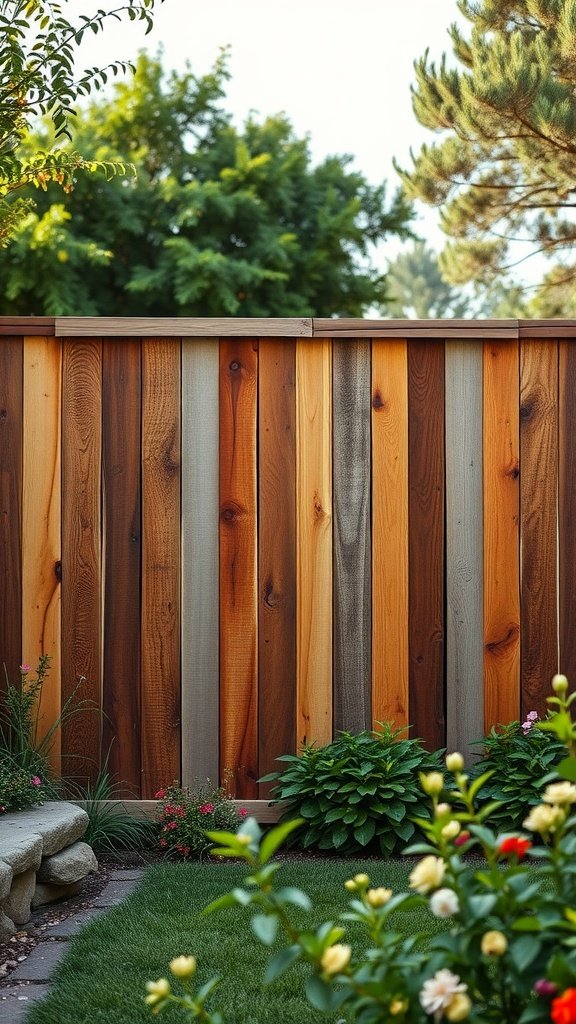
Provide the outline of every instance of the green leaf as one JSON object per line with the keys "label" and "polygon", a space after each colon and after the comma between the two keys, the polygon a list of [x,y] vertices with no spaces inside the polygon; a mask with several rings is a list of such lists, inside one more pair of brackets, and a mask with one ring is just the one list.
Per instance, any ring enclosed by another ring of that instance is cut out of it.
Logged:
{"label": "green leaf", "polygon": [[278,928],[278,920],[274,915],[258,914],[252,917],[250,922],[252,930],[258,939],[264,944],[269,946],[273,944],[275,940]]}
{"label": "green leaf", "polygon": [[221,909],[225,909],[236,905],[237,901],[232,893],[228,893],[214,901],[202,910],[202,915],[208,914]]}
{"label": "green leaf", "polygon": [[363,846],[367,846],[374,836],[376,828],[376,825],[373,819],[368,819],[364,824],[354,830],[354,839]]}
{"label": "green leaf", "polygon": [[512,929],[515,931],[526,932],[537,932],[542,930],[542,923],[536,916],[527,916],[516,919],[512,925]]}
{"label": "green leaf", "polygon": [[530,935],[526,935],[515,941],[510,946],[510,955],[519,972],[524,972],[529,965],[534,961],[541,951],[541,942],[537,939]]}
{"label": "green leaf", "polygon": [[473,895],[467,900],[471,920],[476,921],[488,916],[495,904],[497,900],[496,894],[491,893],[489,894]]}
{"label": "green leaf", "polygon": [[557,765],[555,770],[560,777],[569,781],[576,782],[576,757],[566,757]]}
{"label": "green leaf", "polygon": [[320,978],[316,975],[312,974],[306,979],[305,986],[305,992],[310,1003],[317,1009],[323,1012],[330,1012],[338,1008],[344,997],[344,993],[335,991]]}
{"label": "green leaf", "polygon": [[264,976],[264,985],[269,984],[285,973],[285,971],[297,961],[301,955],[301,951],[299,945],[294,945],[279,952],[268,964]]}
{"label": "green leaf", "polygon": [[312,906],[310,899],[304,892],[294,887],[284,887],[277,891],[276,896],[278,900],[298,906],[304,910],[307,911],[311,910]]}
{"label": "green leaf", "polygon": [[304,818],[297,818],[279,825],[270,830],[264,837],[260,845],[260,858],[262,863],[266,863],[279,847],[284,843],[288,836],[301,826],[304,822]]}

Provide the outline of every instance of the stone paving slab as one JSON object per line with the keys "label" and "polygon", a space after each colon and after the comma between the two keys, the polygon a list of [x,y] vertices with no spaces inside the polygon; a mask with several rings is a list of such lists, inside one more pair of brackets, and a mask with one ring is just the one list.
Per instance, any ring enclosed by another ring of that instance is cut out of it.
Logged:
{"label": "stone paving slab", "polygon": [[27,980],[37,982],[48,981],[56,965],[63,957],[67,950],[67,942],[52,941],[43,940],[35,947],[30,954],[10,975],[10,981]]}
{"label": "stone paving slab", "polygon": [[68,938],[74,936],[85,926],[104,913],[106,907],[98,907],[81,912],[47,928],[47,937]]}
{"label": "stone paving slab", "polygon": [[115,879],[107,883],[101,893],[94,902],[94,907],[113,907],[119,904],[137,888],[140,879],[133,879],[121,880]]}
{"label": "stone paving slab", "polygon": [[131,868],[129,869],[117,869],[110,871],[109,876],[110,880],[140,880],[143,876],[144,872],[144,868]]}
{"label": "stone paving slab", "polygon": [[49,989],[48,984],[32,983],[27,985],[13,985],[0,989],[0,1024],[23,1024],[32,1003],[47,996]]}

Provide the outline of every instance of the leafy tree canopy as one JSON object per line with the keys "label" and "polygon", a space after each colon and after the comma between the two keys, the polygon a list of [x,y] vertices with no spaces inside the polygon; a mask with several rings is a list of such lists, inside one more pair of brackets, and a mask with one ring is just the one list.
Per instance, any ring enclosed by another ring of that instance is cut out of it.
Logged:
{"label": "leafy tree canopy", "polygon": [[[221,105],[228,75],[224,53],[209,74],[197,77],[191,71],[164,73],[161,60],[141,53],[134,78],[115,84],[110,94],[95,101],[77,115],[73,144],[84,159],[107,162],[122,157],[135,164],[136,178],[80,176],[64,207],[50,182],[8,249],[0,257],[5,313],[124,315],[310,315],[314,313],[358,315],[385,296],[384,278],[371,263],[371,246],[391,234],[410,238],[411,208],[398,194],[388,203],[384,186],[374,187],[350,167],[351,157],[334,156],[313,167],[308,139],[298,138],[285,115],[250,119],[239,130]],[[53,143],[45,131],[27,139],[30,154]]]}
{"label": "leafy tree canopy", "polygon": [[129,19],[143,21],[149,31],[152,26],[154,5],[164,0],[126,0],[105,10],[100,8],[91,15],[79,14],[74,22],[65,17],[71,0],[0,0],[0,245],[5,245],[22,219],[33,206],[32,200],[13,195],[29,184],[45,189],[48,181],[55,181],[67,191],[71,190],[77,170],[102,170],[109,175],[127,170],[122,163],[101,162],[84,159],[79,153],[53,147],[27,154],[22,151],[22,141],[33,117],[44,114],[51,122],[55,139],[69,135],[76,100],[105,84],[110,76],[114,76],[130,67],[126,62],[114,61],[103,68],[93,67],[78,72],[75,61],[83,39],[89,33],[99,34],[110,20]]}
{"label": "leafy tree canopy", "polygon": [[[441,207],[442,227],[451,238],[441,257],[442,274],[451,282],[492,281],[506,270],[511,260],[509,249],[511,240],[530,240],[534,249],[548,255],[572,253],[576,235],[576,0],[458,0],[458,8],[472,26],[468,35],[454,25],[450,28],[454,61],[444,55],[437,66],[427,54],[416,63],[416,84],[413,90],[413,106],[419,122],[442,136],[437,143],[422,146],[411,171],[401,171],[407,195]],[[576,266],[568,254],[546,284],[562,279],[565,298],[576,277]],[[542,310],[558,304],[546,287],[535,302]]]}

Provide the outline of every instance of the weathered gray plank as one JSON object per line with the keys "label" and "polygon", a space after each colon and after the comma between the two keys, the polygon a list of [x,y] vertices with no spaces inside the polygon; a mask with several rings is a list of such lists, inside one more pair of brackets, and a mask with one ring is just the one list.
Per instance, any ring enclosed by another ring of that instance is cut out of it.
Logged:
{"label": "weathered gray plank", "polygon": [[182,344],[182,778],[184,786],[208,779],[217,784],[219,772],[219,651],[218,602],[219,580],[218,549],[219,501],[218,475],[219,419],[218,379],[219,351],[213,341],[183,339]]}
{"label": "weathered gray plank", "polygon": [[370,502],[371,392],[370,341],[335,341],[333,345],[333,449],[334,531],[333,535],[334,587],[334,729],[358,732],[371,726],[370,674],[371,656],[371,557]]}
{"label": "weathered gray plank", "polygon": [[460,750],[464,755],[469,754],[468,743],[483,736],[483,604],[482,435],[482,343],[447,342],[445,356],[446,378],[446,471],[447,575],[447,745],[449,750]]}

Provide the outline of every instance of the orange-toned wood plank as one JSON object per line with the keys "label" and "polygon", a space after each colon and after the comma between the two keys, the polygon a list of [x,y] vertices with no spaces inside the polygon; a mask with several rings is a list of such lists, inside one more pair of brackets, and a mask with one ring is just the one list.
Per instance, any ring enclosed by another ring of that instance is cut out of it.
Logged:
{"label": "orange-toned wood plank", "polygon": [[372,342],[372,539],[373,609],[372,622],[372,721],[393,722],[398,728],[409,724],[409,676],[408,609],[409,605],[408,556],[408,386],[407,343],[403,339]]}
{"label": "orange-toned wood plank", "polygon": [[5,336],[0,343],[0,592],[2,596],[0,603],[0,694],[4,694],[6,687],[6,674],[10,682],[17,681],[22,652],[22,563],[21,559],[22,541],[21,535],[22,471],[22,400],[23,378],[23,338]]}
{"label": "orange-toned wood plank", "polygon": [[223,782],[229,776],[233,792],[238,797],[257,797],[258,755],[257,602],[257,433],[257,388],[258,358],[257,341],[222,339],[220,343],[220,373],[219,390],[220,412],[220,765]]}
{"label": "orange-toned wood plank", "polygon": [[[37,736],[42,737],[59,717],[61,708],[61,377],[61,343],[58,339],[32,336],[24,338],[23,454],[23,504],[22,525],[23,547],[22,622],[22,660],[34,666],[41,654],[51,655],[51,667],[42,696]],[[57,732],[52,750],[54,770],[60,770],[60,736]]]}
{"label": "orange-toned wood plank", "polygon": [[332,584],[333,562],[332,527],[332,459],[331,372],[332,342],[328,340],[301,341],[296,342],[296,411],[297,433],[296,457],[297,587],[297,697],[296,723],[298,743],[313,742],[321,746],[332,739]]}
{"label": "orange-toned wood plank", "polygon": [[557,567],[558,407],[558,341],[521,341],[520,426],[521,460],[521,543],[522,547],[521,636],[521,714],[523,719],[531,709],[545,716],[551,678],[558,670]]}
{"label": "orange-toned wood plank", "polygon": [[576,576],[576,531],[574,527],[576,520],[576,403],[574,399],[576,394],[576,346],[573,341],[561,341],[559,348],[559,406],[558,457],[559,479],[558,497],[559,501],[558,522],[559,566],[559,606],[560,624],[559,637],[560,671],[567,675],[573,686],[576,679],[576,587],[574,583]]}
{"label": "orange-toned wood plank", "polygon": [[142,798],[149,798],[160,786],[179,778],[180,770],[180,407],[181,344],[179,339],[158,339],[143,340],[142,353],[142,567],[141,700]]}
{"label": "orange-toned wood plank", "polygon": [[100,517],[101,495],[101,405],[102,384],[101,341],[88,340],[63,342],[62,437],[62,558],[63,576],[62,599],[62,702],[90,701],[91,706],[66,719],[62,729],[63,767],[65,773],[84,783],[98,775],[100,756],[101,713],[101,526]]}
{"label": "orange-toned wood plank", "polygon": [[484,343],[484,436],[483,453],[484,475],[484,703],[486,732],[492,725],[517,719],[520,713],[520,616],[519,541],[519,342],[495,342]]}

